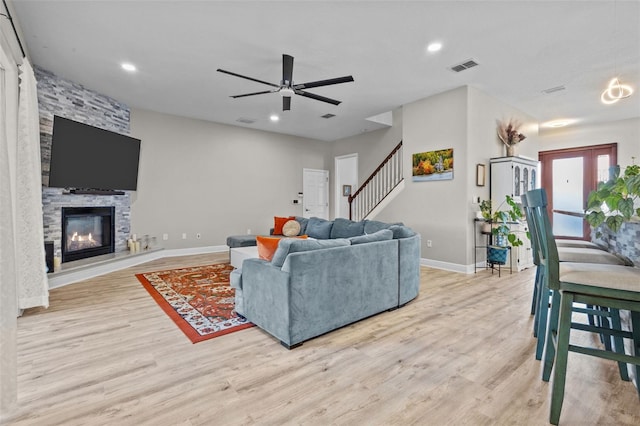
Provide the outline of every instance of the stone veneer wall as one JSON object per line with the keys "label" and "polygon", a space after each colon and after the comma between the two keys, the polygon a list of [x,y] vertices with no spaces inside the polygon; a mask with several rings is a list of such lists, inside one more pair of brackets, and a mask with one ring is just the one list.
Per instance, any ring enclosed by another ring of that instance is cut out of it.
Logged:
{"label": "stone veneer wall", "polygon": [[61,208],[83,206],[90,207],[115,206],[115,252],[127,250],[127,239],[130,234],[130,194],[111,196],[65,194],[62,188],[48,188],[50,157],[54,114],[63,117],[104,129],[127,135],[129,134],[130,111],[127,106],[108,97],[85,88],[77,83],[62,79],[43,69],[34,66],[37,85],[40,120],[40,131],[43,187],[43,221],[45,241],[54,241],[54,250],[61,250]]}
{"label": "stone veneer wall", "polygon": [[[592,231],[592,241],[603,246],[607,247],[609,251],[621,254],[627,257],[633,262],[636,267],[640,267],[640,222],[625,222],[621,227],[617,233],[613,233],[607,226],[601,225],[596,231]],[[596,238],[596,232],[600,232],[600,237]]]}

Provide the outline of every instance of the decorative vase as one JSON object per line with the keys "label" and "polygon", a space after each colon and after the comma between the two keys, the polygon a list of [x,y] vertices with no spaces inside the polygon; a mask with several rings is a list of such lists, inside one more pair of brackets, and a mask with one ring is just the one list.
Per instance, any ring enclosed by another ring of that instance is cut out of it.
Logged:
{"label": "decorative vase", "polygon": [[507,247],[491,246],[487,246],[487,262],[493,264],[505,265],[507,260],[508,249]]}
{"label": "decorative vase", "polygon": [[507,157],[511,157],[515,156],[515,145],[506,145],[506,155]]}

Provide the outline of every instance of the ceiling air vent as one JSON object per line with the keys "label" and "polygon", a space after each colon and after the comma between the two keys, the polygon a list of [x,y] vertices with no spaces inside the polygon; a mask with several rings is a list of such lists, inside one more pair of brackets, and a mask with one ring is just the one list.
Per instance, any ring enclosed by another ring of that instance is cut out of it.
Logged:
{"label": "ceiling air vent", "polygon": [[336,115],[334,114],[328,113],[322,116],[321,117],[325,119],[329,119],[335,117]]}
{"label": "ceiling air vent", "polygon": [[241,118],[243,117],[239,118],[235,121],[245,124],[252,124],[256,122],[258,120],[247,118]]}
{"label": "ceiling air vent", "polygon": [[561,86],[558,86],[542,90],[542,93],[547,94],[549,94],[560,91],[564,90],[567,88],[563,85],[559,85]]}
{"label": "ceiling air vent", "polygon": [[473,67],[477,66],[479,64],[472,59],[469,59],[459,64],[450,67],[451,70],[455,72],[460,72]]}

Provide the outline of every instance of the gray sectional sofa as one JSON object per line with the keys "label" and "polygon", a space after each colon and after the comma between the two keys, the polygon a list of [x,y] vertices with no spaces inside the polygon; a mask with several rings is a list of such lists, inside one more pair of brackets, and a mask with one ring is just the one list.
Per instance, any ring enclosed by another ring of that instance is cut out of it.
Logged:
{"label": "gray sectional sofa", "polygon": [[292,348],[307,340],[378,313],[400,307],[418,296],[420,281],[420,235],[402,224],[388,224],[376,221],[353,222],[345,219],[330,221],[316,218],[306,219],[295,217],[301,224],[300,234],[305,234],[314,239],[282,239],[271,262],[260,259],[245,259],[241,268],[231,272],[231,284],[236,290],[236,311],[279,340],[286,348]]}

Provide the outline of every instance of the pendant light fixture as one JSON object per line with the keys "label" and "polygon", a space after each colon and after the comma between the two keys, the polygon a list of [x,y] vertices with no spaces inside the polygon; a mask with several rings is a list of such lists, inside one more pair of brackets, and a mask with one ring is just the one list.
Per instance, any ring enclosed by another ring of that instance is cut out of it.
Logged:
{"label": "pendant light fixture", "polygon": [[628,85],[620,83],[619,79],[616,77],[609,82],[607,89],[604,90],[601,95],[601,101],[605,104],[612,104],[617,102],[622,99],[629,97],[633,93],[633,89]]}
{"label": "pendant light fixture", "polygon": [[[614,71],[616,75],[613,79],[611,79],[606,89],[601,93],[601,102],[608,105],[615,103],[630,96],[633,92],[633,88],[629,85],[621,83],[617,75],[617,50],[614,46]],[[613,22],[616,27],[614,31],[614,40],[618,38],[616,37],[617,23],[617,2],[614,0],[614,17]]]}

